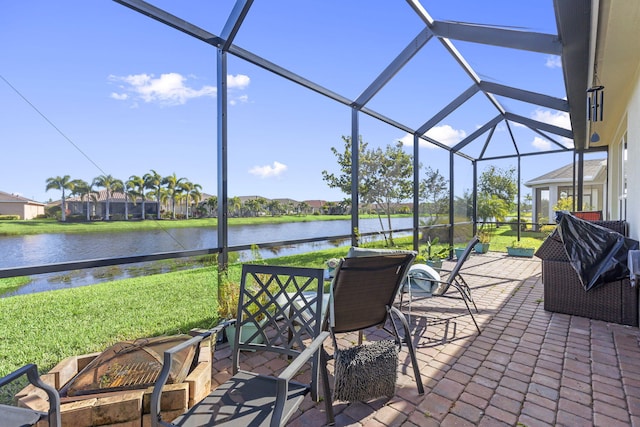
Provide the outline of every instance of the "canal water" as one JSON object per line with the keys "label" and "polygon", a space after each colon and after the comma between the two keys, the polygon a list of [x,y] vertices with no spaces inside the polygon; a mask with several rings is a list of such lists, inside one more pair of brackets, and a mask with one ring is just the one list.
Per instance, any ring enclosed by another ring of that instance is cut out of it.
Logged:
{"label": "canal water", "polygon": [[[159,221],[157,230],[120,233],[46,234],[0,237],[0,268],[22,267],[101,258],[122,257],[176,251],[204,249],[217,247],[217,230],[213,228],[190,228],[166,229]],[[229,246],[256,244],[259,249],[259,256],[264,259],[313,251],[349,244],[349,240],[339,241],[305,243],[289,247],[269,248],[259,248],[262,243],[350,234],[351,220],[317,221],[278,224],[267,224],[234,226],[229,228]],[[75,271],[71,273],[52,273],[32,276],[30,283],[0,297],[79,286],[140,275],[141,265],[132,264],[128,266],[117,266]],[[360,233],[380,231],[379,221],[375,219],[362,219],[359,224]],[[412,228],[412,218],[392,218],[393,229]],[[250,250],[239,253],[241,261],[248,261],[256,257]]]}

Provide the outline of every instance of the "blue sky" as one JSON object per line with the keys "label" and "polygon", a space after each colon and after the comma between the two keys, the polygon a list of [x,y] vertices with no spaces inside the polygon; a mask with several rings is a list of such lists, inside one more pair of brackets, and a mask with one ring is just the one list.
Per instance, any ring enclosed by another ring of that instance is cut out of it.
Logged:
{"label": "blue sky", "polygon": [[[112,1],[33,0],[0,4],[0,143],[3,147],[0,190],[41,201],[60,198],[59,191],[45,191],[46,178],[63,175],[88,181],[104,173],[124,180],[154,170],[164,176],[174,173],[202,186],[205,193],[216,194],[216,49]],[[338,172],[330,147],[342,147],[341,136],[351,134],[351,109],[229,55],[229,196],[259,195],[270,198],[341,200],[345,195],[323,183],[321,171]],[[256,1],[234,43],[350,99],[355,99],[425,26],[405,2],[371,1]],[[430,41],[367,106],[395,120],[417,128],[473,83],[435,39]],[[482,79],[559,97],[565,97],[558,57],[459,42],[453,43]],[[478,2],[471,0],[421,2],[434,19],[484,23],[555,34],[552,0]],[[156,0],[150,2],[219,36],[233,2],[226,0]],[[428,134],[443,143],[454,144],[496,115],[484,97],[478,96],[444,120]],[[398,140],[412,142],[404,132],[362,115],[359,130],[371,147],[384,147]],[[572,161],[569,154],[522,158],[523,182]],[[568,115],[501,98],[499,102],[518,114],[568,127]],[[420,151],[421,162],[449,176],[449,157],[445,151],[426,144]],[[553,144],[521,126],[511,128],[515,134],[524,133],[522,153],[553,148]],[[513,148],[505,126],[500,127],[485,155],[513,154]],[[456,194],[472,186],[469,162],[456,159]],[[485,143],[483,138],[467,147],[469,155],[477,156]],[[496,163],[503,168],[517,165],[515,159]]]}

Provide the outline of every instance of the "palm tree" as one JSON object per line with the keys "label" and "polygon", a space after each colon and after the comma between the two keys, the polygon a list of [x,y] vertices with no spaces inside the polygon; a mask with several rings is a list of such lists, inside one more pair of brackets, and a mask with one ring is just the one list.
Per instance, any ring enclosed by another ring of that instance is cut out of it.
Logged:
{"label": "palm tree", "polygon": [[200,184],[195,184],[189,181],[185,181],[180,184],[181,189],[184,191],[185,195],[186,215],[186,219],[189,219],[189,213],[190,201],[197,205],[200,200],[201,196],[200,190],[203,188]]}
{"label": "palm tree", "polygon": [[123,183],[123,189],[125,201],[125,220],[129,221],[129,202],[133,202],[135,206],[138,195],[136,191],[135,184],[128,180]]}
{"label": "palm tree", "polygon": [[192,183],[192,188],[186,192],[187,204],[187,220],[188,216],[189,206],[192,204],[197,206],[200,201],[202,197],[201,191],[202,187],[200,184]]}
{"label": "palm tree", "polygon": [[150,173],[145,174],[143,177],[145,184],[144,183],[145,188],[153,191],[157,205],[157,220],[161,219],[161,191],[163,183],[163,178],[156,171],[152,169]]}
{"label": "palm tree", "polygon": [[260,207],[260,202],[256,199],[250,199],[245,201],[244,205],[247,210],[248,210],[249,214],[249,216],[258,216],[258,211]]}
{"label": "palm tree", "polygon": [[283,207],[281,203],[277,200],[271,200],[267,203],[267,207],[270,212],[272,217],[273,216],[279,215],[282,213]]}
{"label": "palm tree", "polygon": [[241,211],[242,203],[240,197],[236,196],[229,199],[228,200],[228,208],[229,210],[233,210],[235,213],[239,215],[240,209]]}
{"label": "palm tree", "polygon": [[208,207],[210,216],[217,216],[218,201],[218,197],[214,195],[207,199],[206,203]]}
{"label": "palm tree", "polygon": [[61,191],[61,221],[66,222],[66,201],[65,190],[73,191],[74,184],[69,175],[65,175],[62,177],[59,176],[55,177],[51,177],[46,180],[46,191],[53,189],[57,189]]}
{"label": "palm tree", "polygon": [[91,201],[97,202],[96,193],[93,188],[93,183],[90,184],[83,180],[79,179],[73,181],[74,185],[73,192],[79,195],[82,201],[84,201],[86,196],[86,221],[90,222],[91,218]]}
{"label": "palm tree", "polygon": [[288,201],[286,204],[286,214],[289,215],[293,213],[294,213],[295,205],[292,201]]}
{"label": "palm tree", "polygon": [[299,215],[306,214],[308,211],[310,207],[310,206],[307,202],[303,201],[301,202],[299,202],[296,206],[297,211]]}
{"label": "palm tree", "polygon": [[112,175],[101,175],[94,179],[93,184],[99,187],[102,187],[106,189],[106,213],[105,220],[108,221],[110,220],[110,200],[112,193],[117,192],[122,192],[124,189],[124,185],[122,181],[113,177]]}
{"label": "palm tree", "polygon": [[159,194],[159,196],[160,204],[164,206],[166,208],[168,208],[168,201],[171,200],[171,196],[169,191],[166,187],[161,187]]}
{"label": "palm tree", "polygon": [[141,219],[144,220],[145,218],[145,204],[146,198],[144,190],[145,190],[145,178],[135,175],[131,175],[126,183],[126,184],[129,189],[130,194],[134,195],[136,198],[139,197],[142,199],[142,204],[141,206],[142,210]]}
{"label": "palm tree", "polygon": [[172,219],[176,219],[175,214],[175,206],[176,200],[180,195],[183,191],[181,186],[186,180],[186,178],[178,178],[175,173],[162,179],[162,183],[167,186],[168,195],[170,199],[172,204],[171,208],[172,212]]}

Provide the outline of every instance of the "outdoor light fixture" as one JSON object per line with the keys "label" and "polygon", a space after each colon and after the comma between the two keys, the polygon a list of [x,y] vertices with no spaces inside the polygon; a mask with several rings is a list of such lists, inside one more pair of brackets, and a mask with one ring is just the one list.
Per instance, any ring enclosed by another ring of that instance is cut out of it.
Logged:
{"label": "outdoor light fixture", "polygon": [[[604,86],[600,85],[601,86],[595,86],[588,89],[587,92],[589,95],[587,99],[588,103],[588,119],[594,122],[603,120],[604,94]],[[592,137],[592,142],[595,142]],[[599,141],[599,135],[598,138]]]}
{"label": "outdoor light fixture", "polygon": [[596,132],[595,132],[591,135],[590,142],[595,143],[600,141],[600,137],[598,133]]}

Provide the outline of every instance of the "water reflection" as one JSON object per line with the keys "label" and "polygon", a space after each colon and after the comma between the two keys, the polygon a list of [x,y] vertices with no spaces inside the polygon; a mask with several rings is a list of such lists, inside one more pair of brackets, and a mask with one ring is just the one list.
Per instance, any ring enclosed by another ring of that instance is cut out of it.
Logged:
{"label": "water reflection", "polygon": [[[17,267],[102,258],[142,255],[152,253],[212,248],[217,246],[217,230],[208,228],[181,228],[122,233],[71,234],[52,234],[0,237],[0,268]],[[239,260],[243,262],[254,260],[258,256],[264,259],[296,254],[349,245],[351,241],[342,239],[266,248],[259,246],[266,242],[313,238],[344,234],[349,234],[350,220],[316,221],[298,223],[250,225],[230,227],[229,242],[230,246],[256,244],[258,248],[257,254],[249,250],[238,252]],[[44,274],[31,277],[31,282],[5,294],[1,297],[89,285],[112,280],[193,268],[194,262],[188,259],[157,261],[66,272]],[[361,220],[360,230],[364,233],[378,229],[377,220]],[[411,218],[395,218],[393,224],[396,229],[411,227]]]}

